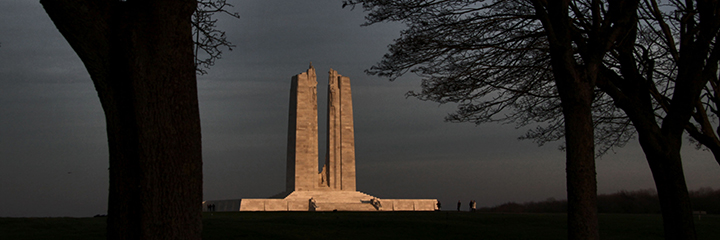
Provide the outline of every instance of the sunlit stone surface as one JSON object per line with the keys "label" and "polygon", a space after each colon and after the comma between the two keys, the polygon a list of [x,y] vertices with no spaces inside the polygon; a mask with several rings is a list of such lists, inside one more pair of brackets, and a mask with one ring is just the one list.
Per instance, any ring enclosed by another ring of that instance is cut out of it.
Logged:
{"label": "sunlit stone surface", "polygon": [[341,75],[330,69],[328,82],[327,151],[324,166],[318,174],[318,141],[317,82],[315,69],[311,64],[307,71],[292,77],[290,99],[288,137],[286,191],[266,199],[250,199],[207,201],[203,202],[204,211],[351,211],[433,211],[437,209],[437,199],[380,199],[356,190],[356,178],[352,98],[349,78]]}

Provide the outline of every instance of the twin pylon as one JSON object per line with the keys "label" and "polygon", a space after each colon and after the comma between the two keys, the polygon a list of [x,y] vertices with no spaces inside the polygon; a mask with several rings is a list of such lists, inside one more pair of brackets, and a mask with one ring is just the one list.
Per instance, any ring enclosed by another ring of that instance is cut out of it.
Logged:
{"label": "twin pylon", "polygon": [[334,70],[329,70],[327,122],[327,150],[322,170],[318,172],[319,153],[318,144],[318,128],[317,79],[315,70],[311,64],[307,71],[292,77],[290,98],[287,158],[286,191],[269,198],[248,198],[232,200],[215,200],[203,202],[204,208],[220,211],[433,211],[438,209],[438,201],[434,199],[380,199],[356,190],[356,179],[353,112],[350,79],[340,75]]}
{"label": "twin pylon", "polygon": [[329,73],[328,86],[327,123],[327,151],[325,155],[325,163],[321,170],[318,174],[318,129],[317,76],[314,68],[311,64],[307,71],[292,77],[290,101],[287,154],[287,167],[286,192],[326,190],[331,191],[356,191],[354,132],[352,98],[349,78],[341,75],[331,69]]}

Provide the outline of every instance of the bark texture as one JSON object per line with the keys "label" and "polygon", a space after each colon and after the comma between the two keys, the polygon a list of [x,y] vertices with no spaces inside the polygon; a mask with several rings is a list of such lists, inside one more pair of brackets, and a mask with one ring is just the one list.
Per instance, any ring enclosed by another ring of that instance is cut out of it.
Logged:
{"label": "bark texture", "polygon": [[592,105],[595,98],[594,93],[598,78],[603,68],[603,58],[628,35],[634,32],[638,19],[636,13],[639,1],[612,1],[607,3],[607,13],[602,15],[603,9],[600,1],[592,1],[588,7],[590,14],[586,31],[581,35],[573,25],[570,13],[570,0],[556,1],[533,1],[536,15],[542,23],[549,45],[549,51],[554,79],[560,97],[565,126],[567,187],[568,199],[568,239],[599,239],[597,212],[597,187],[594,154],[594,125],[592,115]]}
{"label": "bark texture", "polygon": [[594,154],[594,130],[591,109],[593,98],[594,81],[587,74],[583,74],[580,66],[576,65],[571,40],[570,22],[568,16],[568,7],[569,1],[550,1],[547,6],[537,3],[535,4],[538,14],[542,20],[548,39],[554,78],[561,101],[565,123],[567,191],[568,203],[568,239],[575,240],[592,240],[599,239],[597,212],[597,187]]}
{"label": "bark texture", "polygon": [[194,0],[103,1],[91,0],[42,0],[41,3],[56,26],[84,63],[95,85],[106,117],[110,162],[110,176],[107,235],[108,239],[201,239],[202,164],[200,124],[193,50],[191,15],[198,4]]}

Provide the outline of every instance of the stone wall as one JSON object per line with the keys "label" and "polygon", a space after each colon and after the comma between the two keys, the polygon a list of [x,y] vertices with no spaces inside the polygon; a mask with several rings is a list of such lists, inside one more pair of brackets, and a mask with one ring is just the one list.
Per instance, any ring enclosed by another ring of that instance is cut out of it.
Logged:
{"label": "stone wall", "polygon": [[433,211],[437,210],[437,199],[380,199],[382,206],[381,211]]}
{"label": "stone wall", "polygon": [[[433,211],[437,210],[437,199],[377,199],[380,203],[380,207],[375,206],[369,201],[339,202],[328,201],[327,199],[319,199],[320,201],[316,202],[316,208],[311,208],[309,200],[295,199],[242,199],[239,203],[239,211],[335,211],[427,211]],[[238,210],[225,210],[224,206],[228,206],[233,204],[224,205],[217,204],[223,208],[216,211],[238,211]]]}

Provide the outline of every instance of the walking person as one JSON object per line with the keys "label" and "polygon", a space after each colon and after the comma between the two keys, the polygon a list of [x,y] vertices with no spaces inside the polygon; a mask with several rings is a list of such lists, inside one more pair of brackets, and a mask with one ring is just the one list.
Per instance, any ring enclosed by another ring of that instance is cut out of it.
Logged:
{"label": "walking person", "polygon": [[458,201],[457,206],[457,210],[459,213],[462,204],[461,201]]}

